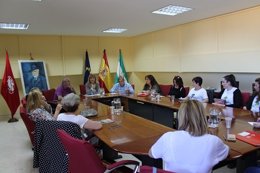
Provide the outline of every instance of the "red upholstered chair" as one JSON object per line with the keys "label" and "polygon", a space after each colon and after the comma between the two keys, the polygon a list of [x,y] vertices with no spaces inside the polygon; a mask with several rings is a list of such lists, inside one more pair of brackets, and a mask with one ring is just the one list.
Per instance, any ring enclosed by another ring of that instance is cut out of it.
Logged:
{"label": "red upholstered chair", "polygon": [[35,124],[35,122],[30,119],[28,114],[27,113],[26,108],[21,106],[20,109],[20,115],[27,129],[27,131],[29,135],[32,146],[34,147],[35,142],[34,141]]}
{"label": "red upholstered chair", "polygon": [[243,103],[242,101],[243,105],[241,106],[245,106],[249,100],[250,96],[250,93],[248,92],[241,92],[242,98]]}
{"label": "red upholstered chair", "polygon": [[86,94],[86,90],[85,85],[81,84],[79,85],[80,91],[80,95],[83,96]]}
{"label": "red upholstered chair", "polygon": [[131,160],[123,160],[110,165],[104,165],[101,160],[98,156],[93,146],[86,141],[74,138],[65,132],[65,131],[58,129],[57,132],[60,139],[65,149],[68,154],[69,160],[69,172],[72,173],[86,173],[84,172],[98,173],[111,172],[116,169],[123,166],[128,165],[135,165],[135,172],[139,166],[139,162]]}
{"label": "red upholstered chair", "polygon": [[21,104],[25,109],[26,107],[26,102],[27,104],[26,97],[26,96],[22,98],[21,100]]}
{"label": "red upholstered chair", "polygon": [[153,167],[147,166],[141,166],[139,172],[140,173],[154,173],[152,172],[161,173],[172,173],[174,172],[167,171]]}
{"label": "red upholstered chair", "polygon": [[160,85],[162,84],[159,85],[161,90],[162,95],[167,96],[170,90],[172,85]]}
{"label": "red upholstered chair", "polygon": [[188,87],[184,87],[185,91],[185,97],[188,95],[189,91],[190,88]]}
{"label": "red upholstered chair", "polygon": [[48,101],[53,101],[55,93],[56,90],[54,88],[52,89],[42,91],[43,96],[45,96],[47,102]]}

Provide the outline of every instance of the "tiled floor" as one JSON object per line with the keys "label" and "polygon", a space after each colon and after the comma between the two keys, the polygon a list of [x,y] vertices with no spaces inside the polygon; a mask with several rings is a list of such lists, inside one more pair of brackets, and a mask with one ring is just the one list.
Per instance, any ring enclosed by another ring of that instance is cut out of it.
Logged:
{"label": "tiled floor", "polygon": [[[1,137],[0,144],[0,173],[38,173],[38,169],[36,169],[32,168],[33,155],[33,151],[31,150],[31,146],[28,134],[23,122],[18,115],[19,121],[15,123],[7,123],[7,122],[9,118],[7,117],[1,117],[0,115],[0,139]],[[213,173],[235,173],[237,169],[229,169],[225,167],[213,171]],[[131,155],[123,154],[123,158],[129,159],[133,159],[135,158]]]}

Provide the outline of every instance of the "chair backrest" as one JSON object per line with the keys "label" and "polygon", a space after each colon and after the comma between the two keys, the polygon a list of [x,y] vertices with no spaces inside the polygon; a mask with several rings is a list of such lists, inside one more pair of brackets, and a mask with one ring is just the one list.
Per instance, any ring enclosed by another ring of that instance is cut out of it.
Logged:
{"label": "chair backrest", "polygon": [[141,166],[140,169],[139,173],[154,173],[152,172],[159,173],[174,173],[169,171],[168,171],[153,167],[149,166]]}
{"label": "chair backrest", "polygon": [[54,99],[55,91],[56,91],[53,87],[53,89],[46,90],[42,91],[42,92],[46,99],[46,101],[53,101]]}
{"label": "chair backrest", "polygon": [[161,94],[165,96],[167,96],[170,90],[172,85],[164,85],[160,84],[159,87],[160,85]]}
{"label": "chair backrest", "polygon": [[76,124],[71,122],[63,121],[36,121],[35,134],[35,138],[34,159],[33,166],[35,167],[39,167],[39,172],[44,173],[48,173],[52,172],[67,173],[68,171],[68,157],[64,148],[60,141],[56,131],[58,130],[56,129],[62,129],[74,137],[79,138],[81,138],[81,131],[80,127]]}
{"label": "chair backrest", "polygon": [[35,126],[35,122],[29,118],[29,115],[27,113],[26,108],[21,106],[20,109],[20,115],[26,127],[28,134],[29,135],[32,146],[36,145],[35,144],[34,140]]}
{"label": "chair backrest", "polygon": [[80,95],[82,95],[82,96],[86,94],[86,90],[85,85],[81,84],[79,85],[80,91]]}
{"label": "chair backrest", "polygon": [[184,87],[185,91],[185,97],[188,95],[190,87]]}
{"label": "chair backrest", "polygon": [[242,101],[243,105],[241,106],[245,106],[249,100],[250,99],[250,95],[252,95],[248,92],[241,92],[242,97]]}
{"label": "chair backrest", "polygon": [[26,101],[26,96],[22,98],[21,101],[21,105],[25,108],[26,108],[27,100]]}
{"label": "chair backrest", "polygon": [[63,130],[57,130],[57,133],[64,147],[68,154],[69,158],[69,172],[72,173],[83,173],[88,172],[99,173],[103,173],[106,169],[102,162],[95,151],[94,147],[86,141],[81,140],[74,138],[68,134]]}

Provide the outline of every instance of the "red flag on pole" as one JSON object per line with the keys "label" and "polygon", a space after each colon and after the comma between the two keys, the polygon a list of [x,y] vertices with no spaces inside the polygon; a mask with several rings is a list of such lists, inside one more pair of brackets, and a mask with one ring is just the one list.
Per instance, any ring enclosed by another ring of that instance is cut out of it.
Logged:
{"label": "red flag on pole", "polygon": [[108,93],[109,93],[109,91],[112,87],[112,82],[110,72],[110,70],[107,58],[106,51],[105,49],[103,52],[103,57],[102,57],[99,71],[99,75],[98,77],[99,83],[101,88],[104,88],[105,92]]}
{"label": "red flag on pole", "polygon": [[14,118],[14,115],[16,111],[20,104],[20,101],[18,89],[14,78],[10,63],[8,53],[6,50],[6,62],[4,74],[2,80],[1,93],[7,104],[11,112],[11,116],[12,116],[9,122],[13,122],[18,120]]}

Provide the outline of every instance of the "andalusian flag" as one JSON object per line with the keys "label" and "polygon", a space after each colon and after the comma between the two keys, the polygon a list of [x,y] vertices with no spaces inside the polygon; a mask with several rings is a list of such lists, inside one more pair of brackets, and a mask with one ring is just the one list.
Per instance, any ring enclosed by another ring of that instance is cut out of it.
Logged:
{"label": "andalusian flag", "polygon": [[118,81],[119,76],[124,76],[125,81],[127,82],[128,80],[127,74],[125,68],[123,60],[123,58],[122,53],[120,48],[119,53],[119,57],[118,61],[117,72],[116,74],[114,83],[117,83]]}
{"label": "andalusian flag", "polygon": [[113,84],[111,78],[109,66],[106,53],[106,50],[104,50],[103,55],[103,59],[102,57],[100,67],[99,74],[99,78],[98,76],[99,83],[101,88],[104,88],[105,92],[108,93],[110,89],[111,89]]}

